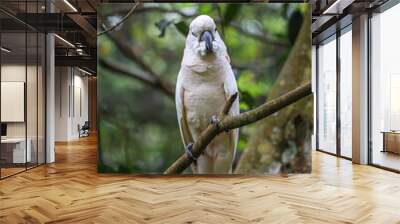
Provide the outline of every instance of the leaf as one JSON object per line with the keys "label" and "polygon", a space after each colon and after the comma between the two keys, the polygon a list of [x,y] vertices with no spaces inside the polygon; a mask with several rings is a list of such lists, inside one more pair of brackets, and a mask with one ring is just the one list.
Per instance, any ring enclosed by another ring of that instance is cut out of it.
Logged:
{"label": "leaf", "polygon": [[178,22],[174,24],[176,28],[177,28],[179,32],[185,36],[187,36],[187,35],[189,31],[189,26],[183,21],[179,21],[181,22]]}
{"label": "leaf", "polygon": [[291,15],[288,24],[288,37],[291,44],[295,44],[294,43],[300,30],[301,26],[303,22],[303,13],[299,10],[295,10]]}
{"label": "leaf", "polygon": [[199,5],[198,12],[199,10],[199,14],[210,14],[212,10],[211,4],[197,4]]}
{"label": "leaf", "polygon": [[164,19],[159,20],[161,21],[155,23],[155,26],[160,30],[160,34],[157,36],[161,37],[164,37],[166,30],[166,29],[172,22],[173,21],[168,21]]}
{"label": "leaf", "polygon": [[265,30],[269,30],[268,31],[271,35],[276,36],[281,35],[286,36],[287,28],[287,19],[279,16],[275,16],[265,20],[261,21],[263,25]]}
{"label": "leaf", "polygon": [[[237,82],[240,92],[246,92],[249,96],[250,99],[260,96],[261,96],[266,93],[268,89],[268,85],[264,82],[257,81],[254,74],[252,72],[244,71],[239,77],[238,81]],[[253,106],[251,102],[247,102],[249,106]]]}
{"label": "leaf", "polygon": [[250,108],[246,102],[240,102],[240,110],[245,111],[249,110]]}
{"label": "leaf", "polygon": [[242,5],[240,4],[228,4],[226,9],[224,13],[223,20],[223,25],[225,26],[229,24],[239,13]]}
{"label": "leaf", "polygon": [[255,102],[253,97],[246,91],[244,91],[240,90],[240,108],[243,112],[244,111],[248,110],[254,106]]}

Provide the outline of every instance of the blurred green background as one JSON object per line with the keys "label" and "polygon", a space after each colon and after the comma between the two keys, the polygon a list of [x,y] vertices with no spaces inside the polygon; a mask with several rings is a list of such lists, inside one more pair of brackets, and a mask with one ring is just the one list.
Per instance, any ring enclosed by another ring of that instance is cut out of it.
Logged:
{"label": "blurred green background", "polygon": [[[175,84],[183,53],[187,29],[192,19],[201,14],[209,15],[216,21],[219,33],[227,46],[240,93],[240,104],[241,112],[251,109],[267,100],[270,91],[295,41],[305,16],[307,4],[239,4],[147,3],[138,7],[131,16],[113,31],[98,38],[98,57],[101,62],[98,67],[99,105],[99,172],[138,173],[161,173],[185,151],[179,132],[174,99],[161,90],[148,85],[128,74],[135,74],[146,78],[150,73],[145,69],[147,65],[152,72],[167,83]],[[99,32],[105,25],[109,27],[117,23],[131,8],[133,4],[102,4],[99,9]],[[240,129],[240,138],[237,151],[235,167],[246,146],[254,124]],[[133,51],[134,55],[129,57],[129,53]],[[191,173],[190,168],[184,173]]]}

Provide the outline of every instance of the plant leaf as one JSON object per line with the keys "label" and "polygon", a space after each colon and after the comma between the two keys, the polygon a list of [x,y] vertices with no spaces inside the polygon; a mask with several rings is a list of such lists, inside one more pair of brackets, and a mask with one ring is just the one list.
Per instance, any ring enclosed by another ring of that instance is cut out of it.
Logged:
{"label": "plant leaf", "polygon": [[226,9],[224,13],[223,20],[223,25],[225,26],[229,24],[239,13],[242,5],[240,4],[228,4]]}
{"label": "plant leaf", "polygon": [[160,34],[157,36],[161,37],[164,37],[166,30],[166,29],[172,22],[173,21],[168,21],[164,19],[159,20],[161,21],[155,23],[155,26],[160,30]]}
{"label": "plant leaf", "polygon": [[299,10],[295,10],[290,16],[288,24],[288,38],[291,44],[295,44],[294,43],[300,30],[301,26],[303,22],[303,13]]}
{"label": "plant leaf", "polygon": [[179,32],[185,36],[187,36],[187,35],[189,31],[189,26],[183,21],[179,21],[181,22],[178,22],[174,24],[176,28],[177,28]]}

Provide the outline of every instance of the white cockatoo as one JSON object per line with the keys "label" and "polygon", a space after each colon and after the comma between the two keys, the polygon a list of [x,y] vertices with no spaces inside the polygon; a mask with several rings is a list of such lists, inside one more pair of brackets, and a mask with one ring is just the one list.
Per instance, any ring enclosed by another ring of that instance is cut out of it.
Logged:
{"label": "white cockatoo", "polygon": [[[230,59],[225,45],[217,31],[216,25],[213,19],[206,15],[200,15],[193,20],[190,25],[180,71],[178,75],[175,95],[178,121],[182,138],[187,152],[189,156],[193,156],[191,152],[192,143],[196,141],[202,132],[210,124],[210,120],[221,112],[228,98],[238,91],[235,77],[230,64]],[[214,138],[212,142],[208,145],[204,153],[193,163],[192,168],[194,173],[203,174],[226,174],[231,172],[238,139],[238,129],[234,129],[220,134]],[[239,99],[237,98],[228,114],[233,115],[239,114]]]}

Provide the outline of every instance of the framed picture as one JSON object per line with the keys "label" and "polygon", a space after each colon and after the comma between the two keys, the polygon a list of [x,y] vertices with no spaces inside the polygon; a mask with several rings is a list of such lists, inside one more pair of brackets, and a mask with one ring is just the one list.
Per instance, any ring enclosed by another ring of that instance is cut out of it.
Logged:
{"label": "framed picture", "polygon": [[[254,117],[254,109],[259,107],[290,92],[311,80],[311,40],[310,31],[311,15],[308,3],[143,3],[139,4],[103,4],[99,7],[98,40],[99,134],[98,171],[104,173],[159,174],[252,174],[302,173],[311,171],[311,140],[313,116],[313,101],[311,96],[299,98],[257,121],[249,119],[239,124],[240,128],[231,126],[223,127],[225,120],[246,113]],[[214,128],[220,131],[211,137]]]}

